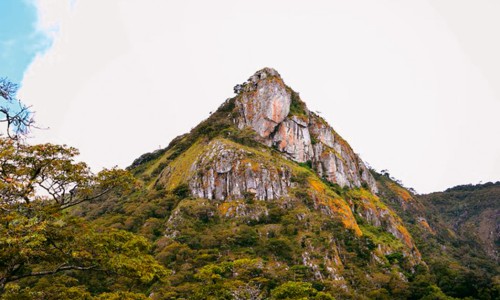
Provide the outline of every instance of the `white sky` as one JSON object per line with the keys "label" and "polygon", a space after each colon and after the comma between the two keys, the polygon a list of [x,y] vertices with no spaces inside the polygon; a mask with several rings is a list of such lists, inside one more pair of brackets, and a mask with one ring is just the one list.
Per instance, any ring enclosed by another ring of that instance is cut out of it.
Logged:
{"label": "white sky", "polygon": [[302,1],[280,0],[227,1],[79,0],[35,0],[39,8],[40,26],[54,37],[54,44],[46,53],[38,56],[26,72],[19,95],[23,101],[33,105],[38,123],[51,129],[35,132],[35,140],[69,144],[81,150],[82,158],[95,168],[129,165],[139,155],[167,145],[172,138],[188,131],[215,110],[225,99],[233,96],[233,86],[244,81],[258,69],[267,66],[278,69],[287,84],[300,93],[311,110],[320,112],[366,161],[377,170],[388,169],[392,175],[421,192],[442,190],[454,185],[500,180],[500,1],[466,1],[450,0],[422,1]]}

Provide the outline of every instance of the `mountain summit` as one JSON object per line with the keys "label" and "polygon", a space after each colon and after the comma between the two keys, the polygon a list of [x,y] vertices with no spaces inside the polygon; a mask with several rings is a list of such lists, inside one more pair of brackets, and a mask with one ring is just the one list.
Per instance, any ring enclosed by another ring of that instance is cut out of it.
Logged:
{"label": "mountain summit", "polygon": [[[277,71],[270,68],[264,68],[253,75],[244,83],[235,86],[236,97],[228,100],[203,124],[213,126],[221,123],[220,117],[230,122],[219,133],[221,137],[231,139],[243,132],[253,131],[253,140],[280,152],[282,156],[298,163],[303,163],[311,167],[319,177],[342,187],[366,187],[373,193],[377,192],[375,181],[364,163],[354,152],[347,142],[340,137],[323,119],[309,110],[298,94],[286,85]],[[202,198],[222,200],[227,199],[240,199],[247,193],[254,193],[257,199],[276,199],[289,193],[291,169],[283,166],[278,168],[265,160],[251,163],[243,150],[231,146],[221,140],[217,140],[208,146],[209,151],[200,154],[187,171],[172,167],[167,168],[160,176],[160,183],[167,183],[178,170],[189,184],[191,195]]]}
{"label": "mountain summit", "polygon": [[268,146],[274,147],[293,160],[300,163],[311,162],[314,169],[320,177],[324,177],[330,182],[349,187],[360,187],[365,183],[373,193],[377,191],[375,182],[362,160],[356,155],[348,144],[319,116],[310,112],[297,93],[285,85],[278,72],[269,68],[264,68],[253,75],[245,83],[236,86],[235,91],[239,92],[235,100],[238,115],[235,121],[239,129],[243,129],[248,126],[254,129],[259,135],[259,140]]}
{"label": "mountain summit", "polygon": [[[371,235],[364,223],[377,227],[387,232],[395,242],[391,245],[378,244],[374,252],[383,260],[387,254],[400,250],[407,259],[407,263],[411,266],[418,264],[422,258],[411,237],[399,218],[376,195],[378,189],[374,178],[364,163],[354,152],[347,142],[338,135],[324,119],[310,111],[297,93],[286,85],[277,71],[269,67],[258,71],[245,82],[234,87],[237,96],[225,101],[217,111],[187,134],[177,137],[166,149],[141,156],[130,168],[137,174],[141,174],[154,189],[174,192],[182,190],[185,195],[197,199],[207,199],[220,216],[227,218],[258,221],[265,219],[270,215],[269,205],[291,210],[303,208],[340,223],[355,236]],[[183,233],[177,226],[183,222],[179,219],[180,213],[174,210],[167,223],[166,235],[174,239]],[[338,257],[320,262],[329,266],[326,276],[341,278],[338,272],[342,260]],[[301,219],[310,214],[303,212],[294,217]],[[327,255],[339,255],[332,252]],[[302,257],[308,261],[313,259]]]}

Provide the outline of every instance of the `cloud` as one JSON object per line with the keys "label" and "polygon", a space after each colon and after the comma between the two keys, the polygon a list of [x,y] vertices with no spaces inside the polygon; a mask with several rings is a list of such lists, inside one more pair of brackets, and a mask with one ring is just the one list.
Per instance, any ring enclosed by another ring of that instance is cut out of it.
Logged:
{"label": "cloud", "polygon": [[44,32],[48,36],[52,38],[56,38],[60,30],[63,23],[67,22],[69,17],[71,17],[72,5],[72,1],[66,0],[29,0],[37,9],[38,12],[37,27],[38,30]]}
{"label": "cloud", "polygon": [[380,2],[312,1],[251,1],[153,1],[88,0],[84,1],[36,0],[40,15],[40,27],[53,36],[54,42],[50,50],[38,56],[25,73],[21,98],[34,106],[38,123],[52,129],[36,132],[36,140],[70,144],[79,148],[83,159],[96,168],[128,165],[139,155],[167,145],[172,138],[188,131],[215,110],[226,98],[233,96],[231,88],[264,66],[276,67],[287,83],[300,93],[311,109],[322,111],[324,116],[373,167],[380,169],[389,169],[391,173],[419,191],[439,190],[454,184],[500,179],[500,142],[495,137],[499,136],[500,126],[496,113],[500,110],[498,98],[485,76],[472,62],[442,15],[425,2],[412,3]]}

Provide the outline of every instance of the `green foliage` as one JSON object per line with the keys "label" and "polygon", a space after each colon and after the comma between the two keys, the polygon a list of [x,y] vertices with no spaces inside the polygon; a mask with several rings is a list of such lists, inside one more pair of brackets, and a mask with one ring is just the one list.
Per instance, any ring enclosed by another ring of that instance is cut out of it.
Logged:
{"label": "green foliage", "polygon": [[309,170],[312,170],[312,161],[310,160],[307,161],[302,163],[298,163],[300,166]]}
{"label": "green foliage", "polygon": [[290,87],[287,87],[287,91],[291,94],[290,115],[301,117],[307,117],[307,109],[305,104],[300,98],[299,94],[291,89]]}
{"label": "green foliage", "polygon": [[283,238],[270,238],[265,246],[265,248],[267,252],[275,255],[278,259],[290,262],[293,258],[293,250],[292,246],[288,240]]}
{"label": "green foliage", "polygon": [[139,167],[139,166],[149,162],[155,160],[160,157],[166,152],[167,148],[165,149],[159,149],[155,151],[150,153],[146,153],[142,155],[138,158],[134,160],[132,164],[128,168],[129,170]]}
{"label": "green foliage", "polygon": [[[392,249],[397,250],[401,249],[403,246],[400,240],[396,239],[393,235],[385,231],[381,227],[377,227],[365,223],[360,224],[360,228],[365,236],[369,239],[375,244],[390,245]],[[402,257],[401,259],[396,261],[402,262]],[[399,251],[398,254],[402,255]]]}
{"label": "green foliage", "polygon": [[234,236],[234,244],[240,246],[245,247],[249,247],[257,245],[258,241],[258,234],[255,230],[255,229],[249,226],[244,225],[240,225],[238,229]]}
{"label": "green foliage", "polygon": [[[338,299],[353,299],[365,297],[372,299],[419,299],[425,297],[454,296],[451,288],[470,293],[462,288],[464,281],[460,279],[455,286],[456,274],[448,275],[443,271],[435,271],[443,281],[429,275],[429,271],[419,271],[418,275],[412,275],[407,258],[402,255],[406,247],[389,232],[380,227],[370,225],[363,217],[356,214],[358,224],[363,234],[359,236],[346,229],[340,221],[317,210],[314,196],[308,188],[312,179],[317,179],[313,173],[298,166],[293,175],[293,201],[262,201],[255,199],[252,194],[246,195],[247,200],[213,201],[204,199],[182,198],[188,196],[175,189],[169,192],[145,189],[122,201],[113,201],[109,199],[98,206],[87,204],[94,212],[106,207],[109,212],[99,216],[94,222],[120,228],[126,228],[155,240],[155,259],[165,267],[174,271],[165,278],[171,285],[156,284],[151,287],[156,299],[239,299],[268,299],[280,291],[279,287],[288,282],[310,283],[313,290],[305,299],[331,299],[333,294]],[[363,198],[370,196],[361,189],[346,189],[323,181],[327,192],[332,196],[350,199],[352,206],[360,205]],[[340,282],[329,279],[328,264],[324,257],[334,255],[333,248],[342,261],[343,268],[340,272],[345,280]],[[373,253],[377,251],[379,244],[389,253],[386,257],[377,253],[380,262],[374,262]],[[493,295],[492,286],[480,290],[485,295]],[[308,261],[314,268],[303,264],[303,255],[308,252]],[[227,207],[239,207],[231,216],[227,215]],[[478,284],[477,277],[468,277],[474,285]],[[342,284],[348,285],[350,291],[343,290]],[[119,227],[126,223],[134,224],[128,227]],[[316,280],[317,273],[325,279]]]}
{"label": "green foliage", "polygon": [[[73,158],[79,153],[75,148],[50,144],[30,145],[4,138],[0,138],[0,162],[1,166],[0,181],[0,193],[2,197],[2,205],[17,205],[21,202],[27,205],[39,201],[44,201],[45,206],[50,205],[57,209],[64,209],[88,201],[97,201],[104,198],[109,193],[118,191],[125,192],[130,189],[135,180],[128,172],[117,169],[104,170],[97,174],[93,174],[85,163],[76,163]],[[40,190],[46,195],[40,196],[35,193]]]}
{"label": "green foliage", "polygon": [[314,201],[309,192],[305,189],[297,189],[294,194],[296,194],[294,195],[311,209],[315,208],[314,207]]}
{"label": "green foliage", "polygon": [[298,183],[300,186],[304,186],[307,182],[308,177],[309,179],[310,173],[308,172],[303,171],[297,173],[292,176],[291,181],[294,182]]}
{"label": "green foliage", "polygon": [[99,300],[144,300],[148,299],[145,295],[141,294],[123,291],[119,291],[121,292],[103,293],[101,294],[94,298],[94,299]]}
{"label": "green foliage", "polygon": [[[90,227],[83,220],[75,218],[62,218],[46,214],[41,206],[36,215],[38,219],[44,219],[43,223],[34,223],[36,227],[15,227],[29,234],[21,235],[10,229],[6,239],[2,239],[2,261],[6,263],[2,265],[3,280],[7,283],[11,282],[23,285],[33,281],[32,277],[39,277],[45,280],[52,274],[73,274],[78,277],[83,273],[95,274],[97,276],[107,274],[108,279],[113,277],[120,281],[138,284],[146,284],[165,277],[168,273],[149,253],[151,246],[146,239],[125,231]],[[17,234],[20,238],[14,238]],[[66,293],[63,289],[60,293]]]}
{"label": "green foliage", "polygon": [[[1,138],[0,143],[0,296],[8,300],[14,294],[20,300],[23,296],[47,299],[88,299],[91,294],[97,294],[111,288],[104,282],[94,286],[85,284],[105,275],[109,284],[113,284],[113,289],[119,290],[132,285],[138,286],[149,285],[167,276],[168,272],[150,255],[151,247],[146,239],[128,232],[96,226],[80,218],[67,215],[67,209],[85,202],[93,202],[101,200],[109,194],[122,195],[133,188],[134,181],[128,172],[116,169],[104,170],[94,175],[85,164],[74,162],[74,156],[79,153],[73,148],[49,144],[37,145],[26,145],[19,141]],[[40,189],[45,193],[39,194]]]}
{"label": "green foliage", "polygon": [[187,184],[183,183],[181,184],[172,190],[172,193],[178,197],[180,198],[184,198],[188,197],[190,192],[189,187]]}
{"label": "green foliage", "polygon": [[337,183],[333,183],[325,178],[321,178],[322,182],[326,184],[328,187],[338,195],[344,195],[349,189],[346,187],[342,187],[338,184]]}
{"label": "green foliage", "polygon": [[245,128],[241,130],[237,128],[234,125],[225,129],[221,132],[221,136],[229,139],[237,143],[247,146],[256,148],[262,145],[257,141],[257,133],[253,129],[249,128]]}
{"label": "green foliage", "polygon": [[[381,198],[388,206],[392,207],[405,222],[433,276],[429,276],[426,272],[421,272],[411,278],[410,291],[410,299],[449,299],[445,297],[484,299],[494,299],[498,297],[498,292],[495,288],[494,279],[499,272],[498,266],[491,259],[486,252],[491,246],[483,242],[489,239],[485,236],[479,237],[482,232],[489,232],[495,229],[495,223],[493,218],[487,217],[496,207],[496,201],[500,196],[500,183],[488,183],[484,185],[468,185],[455,187],[442,192],[425,195],[412,195],[412,199],[407,198],[399,189],[405,189],[387,173],[381,174],[371,171],[379,183]],[[429,227],[424,227],[418,217],[424,217]],[[375,237],[384,237],[378,233]]]}
{"label": "green foliage", "polygon": [[277,206],[271,205],[267,218],[266,217],[266,222],[272,224],[280,223],[283,216],[286,213],[283,208]]}
{"label": "green foliage", "polygon": [[313,288],[311,283],[305,282],[295,282],[289,281],[272,290],[271,295],[271,299],[304,299],[331,300],[336,299],[327,293],[319,292]]}
{"label": "green foliage", "polygon": [[404,257],[402,253],[400,252],[396,252],[386,255],[386,257],[390,263],[394,264],[395,263],[399,264],[399,263],[403,262]]}

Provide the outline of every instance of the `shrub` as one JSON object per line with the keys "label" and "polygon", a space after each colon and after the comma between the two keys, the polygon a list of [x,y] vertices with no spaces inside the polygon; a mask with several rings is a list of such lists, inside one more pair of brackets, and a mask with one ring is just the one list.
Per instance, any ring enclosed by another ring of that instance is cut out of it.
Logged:
{"label": "shrub", "polygon": [[311,283],[305,282],[293,282],[289,281],[272,290],[271,295],[271,299],[309,299],[317,294],[317,291],[313,288]]}
{"label": "shrub", "polygon": [[186,183],[182,183],[172,190],[172,193],[180,198],[186,198],[189,196],[190,192],[189,187]]}

